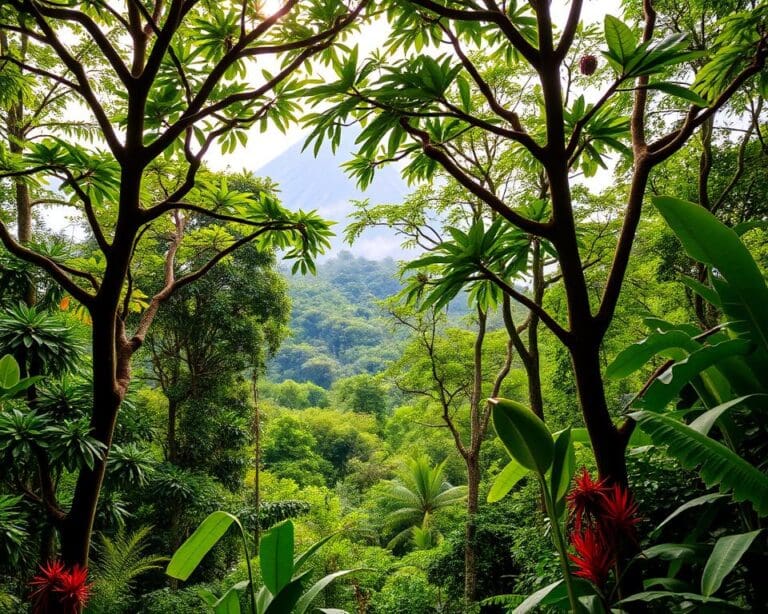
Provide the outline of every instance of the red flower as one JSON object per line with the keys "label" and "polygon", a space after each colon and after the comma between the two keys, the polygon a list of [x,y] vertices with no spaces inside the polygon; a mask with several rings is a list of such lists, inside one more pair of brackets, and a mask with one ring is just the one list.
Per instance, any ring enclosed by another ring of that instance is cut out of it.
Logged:
{"label": "red flower", "polygon": [[586,468],[582,467],[581,474],[575,477],[573,488],[567,497],[568,505],[573,515],[574,525],[576,532],[580,531],[585,519],[589,521],[598,518],[602,511],[606,488],[604,480],[594,481]]}
{"label": "red flower", "polygon": [[34,614],[43,614],[53,610],[52,602],[54,601],[53,592],[59,584],[62,578],[66,573],[64,566],[60,561],[51,561],[40,567],[40,573],[33,578],[30,583],[34,589],[30,597],[33,607]]}
{"label": "red flower", "polygon": [[88,571],[76,564],[69,573],[63,575],[59,584],[54,590],[59,596],[59,602],[63,607],[65,612],[76,614],[84,607],[90,594],[90,585],[87,583]]}
{"label": "red flower", "polygon": [[633,541],[637,540],[636,526],[640,520],[637,515],[638,507],[629,491],[619,485],[613,485],[607,489],[603,496],[602,509],[599,519],[602,527],[616,538],[624,537]]}
{"label": "red flower", "polygon": [[85,605],[90,594],[90,586],[87,582],[88,570],[76,565],[68,572],[60,561],[50,561],[40,568],[40,573],[33,578],[30,584],[35,588],[31,595],[33,614],[78,614]]}
{"label": "red flower", "polygon": [[586,579],[601,588],[605,583],[614,561],[614,556],[610,548],[605,542],[597,531],[588,528],[581,532],[572,532],[571,539],[576,554],[569,554],[569,558],[578,568],[573,574]]}

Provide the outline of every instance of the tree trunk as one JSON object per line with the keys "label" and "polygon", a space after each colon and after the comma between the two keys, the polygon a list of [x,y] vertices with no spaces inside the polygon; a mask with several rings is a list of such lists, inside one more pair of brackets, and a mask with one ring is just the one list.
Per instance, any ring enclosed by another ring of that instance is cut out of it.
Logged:
{"label": "tree trunk", "polygon": [[173,394],[172,397],[168,399],[168,421],[167,444],[167,450],[168,462],[175,463],[177,459],[177,447],[176,436],[177,414],[179,405],[179,401]]}
{"label": "tree trunk", "polygon": [[[579,249],[572,204],[568,173],[568,160],[564,150],[551,158],[547,167],[547,171],[557,232],[551,239],[557,250],[567,299],[569,326],[571,337],[567,344],[573,367],[581,410],[589,435],[600,476],[612,483],[628,484],[625,456],[626,441],[613,424],[607,406],[599,355],[604,333],[592,313],[587,283]],[[556,106],[560,111],[559,100]]]}
{"label": "tree trunk", "polygon": [[[15,186],[16,215],[18,241],[23,245],[28,245],[32,238],[32,208],[29,187],[21,177],[14,180]],[[26,137],[24,126],[25,108],[23,95],[20,91],[8,108],[6,125],[10,152],[19,155],[23,154],[23,143]],[[36,303],[36,293],[34,285],[30,280],[25,290],[24,301],[29,307]],[[28,36],[25,34],[21,34],[19,47],[14,51],[23,59],[27,56]],[[0,40],[0,50],[5,56],[9,51],[9,42],[4,32]]]}
{"label": "tree trunk", "polygon": [[576,381],[577,391],[586,427],[588,431],[600,477],[612,482],[627,486],[628,482],[625,456],[626,438],[614,425],[607,406],[599,356],[600,341],[581,340],[572,345],[570,352]]}
{"label": "tree trunk", "polygon": [[[91,420],[91,432],[93,437],[110,448],[118,411],[124,395],[124,388],[117,386],[118,379],[127,379],[130,354],[126,349],[118,353],[116,348],[117,342],[116,314],[114,310],[106,317],[98,310],[94,310],[92,330],[93,370],[93,412]],[[70,510],[63,523],[60,533],[62,560],[68,565],[78,564],[84,567],[88,565],[90,542],[100,492],[105,472],[107,453],[94,462],[93,468],[83,467],[78,477]]]}
{"label": "tree trunk", "polygon": [[255,543],[257,548],[260,540],[261,521],[260,508],[261,503],[260,494],[260,474],[261,452],[261,418],[259,405],[258,382],[257,368],[255,366],[252,378],[252,390],[254,409],[252,428],[254,444],[254,495],[253,499],[256,512],[256,520],[254,534]]}
{"label": "tree trunk", "polygon": [[[538,335],[540,319],[536,313],[531,312],[530,316],[531,320],[528,329],[528,338],[527,359],[524,363],[528,382],[528,392],[530,408],[540,419],[544,420],[544,409],[541,383],[539,341]],[[535,239],[532,244],[533,301],[538,305],[543,305],[543,300],[545,287],[544,276],[544,266],[541,251],[541,243],[539,239]]]}
{"label": "tree trunk", "polygon": [[467,515],[465,535],[465,588],[464,593],[466,605],[472,604],[476,600],[477,584],[477,546],[476,542],[477,516],[479,505],[479,494],[480,476],[479,457],[470,455],[466,460],[468,484],[467,507]]}

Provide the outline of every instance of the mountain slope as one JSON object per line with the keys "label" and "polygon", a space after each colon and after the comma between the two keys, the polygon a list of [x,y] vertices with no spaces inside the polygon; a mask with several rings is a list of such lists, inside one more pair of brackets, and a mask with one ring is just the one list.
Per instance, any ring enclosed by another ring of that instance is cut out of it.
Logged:
{"label": "mountain slope", "polygon": [[400,202],[409,190],[395,166],[389,165],[379,170],[372,184],[363,193],[339,166],[350,158],[355,138],[355,131],[348,131],[338,152],[334,155],[327,146],[323,147],[315,159],[310,148],[302,152],[303,140],[295,144],[273,160],[255,171],[257,175],[270,177],[279,184],[280,196],[284,205],[291,209],[317,209],[322,216],[338,223],[334,228],[337,235],[332,242],[333,248],[329,255],[337,254],[344,248],[358,256],[375,260],[386,258],[404,258],[405,252],[400,247],[400,241],[390,229],[373,229],[366,232],[351,247],[344,244],[342,235],[349,213],[353,210],[352,201],[368,199],[372,204]]}

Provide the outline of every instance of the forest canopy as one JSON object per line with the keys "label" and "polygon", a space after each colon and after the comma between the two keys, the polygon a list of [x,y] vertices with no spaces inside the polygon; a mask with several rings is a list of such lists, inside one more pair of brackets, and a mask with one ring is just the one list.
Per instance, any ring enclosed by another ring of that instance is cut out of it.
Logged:
{"label": "forest canopy", "polygon": [[[765,185],[768,6],[764,1],[631,0],[606,8],[583,1],[317,0],[260,3],[198,0],[5,0],[0,6],[0,512],[0,612],[426,613],[467,612],[761,611],[768,599],[762,576],[767,554],[768,477],[765,462],[768,353],[768,214]],[[329,220],[319,185],[302,186],[319,202],[282,202],[283,186],[260,174],[246,152],[299,135],[311,155],[329,147],[351,181],[364,191],[387,166],[399,172],[411,191],[394,202],[355,199],[345,220]],[[399,262],[329,252],[335,231],[354,248],[367,232],[383,230],[409,250]]]}

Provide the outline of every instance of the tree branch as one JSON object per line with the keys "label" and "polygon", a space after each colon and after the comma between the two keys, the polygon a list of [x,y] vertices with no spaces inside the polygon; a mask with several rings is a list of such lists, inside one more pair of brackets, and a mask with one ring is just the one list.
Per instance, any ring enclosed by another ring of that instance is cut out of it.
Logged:
{"label": "tree branch", "polygon": [[571,333],[563,328],[543,307],[537,304],[531,299],[520,292],[481,263],[480,268],[485,278],[493,282],[507,294],[516,301],[528,308],[531,312],[535,313],[548,328],[568,347],[571,342]]}
{"label": "tree branch", "polygon": [[[0,222],[0,240],[11,253],[23,260],[39,266],[43,269],[71,295],[79,302],[87,307],[93,304],[94,296],[85,291],[71,279],[64,268],[49,258],[17,243],[8,230],[4,223]],[[78,272],[79,275],[87,278],[88,273]]]}
{"label": "tree branch", "polygon": [[500,215],[522,230],[538,236],[549,236],[549,226],[529,219],[515,212],[494,194],[463,172],[444,150],[432,143],[428,134],[411,125],[406,118],[401,118],[400,124],[407,133],[414,137],[420,142],[422,149],[427,156],[440,163],[459,183],[484,202]]}
{"label": "tree branch", "polygon": [[768,52],[768,34],[758,42],[756,53],[751,63],[738,74],[715,100],[712,105],[703,111],[695,105],[690,108],[683,123],[680,128],[660,138],[648,147],[650,158],[654,165],[664,161],[679,150],[697,128],[721,109],[747,80],[758,74],[764,69]]}
{"label": "tree branch", "polygon": [[572,0],[568,18],[560,40],[555,50],[555,56],[560,63],[564,60],[573,42],[575,34],[577,30],[581,15],[583,0]]}
{"label": "tree branch", "polygon": [[[35,19],[45,36],[47,45],[51,47],[67,67],[75,76],[79,85],[76,90],[81,95],[96,118],[103,135],[113,154],[118,161],[122,160],[124,150],[115,133],[108,117],[92,89],[82,64],[72,56],[61,42],[53,29],[41,13],[36,9],[36,4],[27,0],[9,0],[18,10],[32,13]],[[23,7],[28,6],[27,11]]]}
{"label": "tree branch", "polygon": [[412,0],[413,4],[429,10],[442,17],[460,21],[475,21],[495,23],[511,43],[531,65],[537,66],[540,59],[538,50],[530,44],[510,20],[504,11],[492,0],[486,0],[485,4],[488,10],[467,10],[450,8],[430,0]]}
{"label": "tree branch", "polygon": [[[67,8],[58,8],[63,5],[55,6],[37,3],[27,0],[23,3],[37,16],[46,17],[78,23],[87,31],[111,66],[122,83],[127,87],[132,81],[130,72],[117,51],[106,36],[92,19],[82,12]],[[43,27],[38,18],[38,24]]]}

